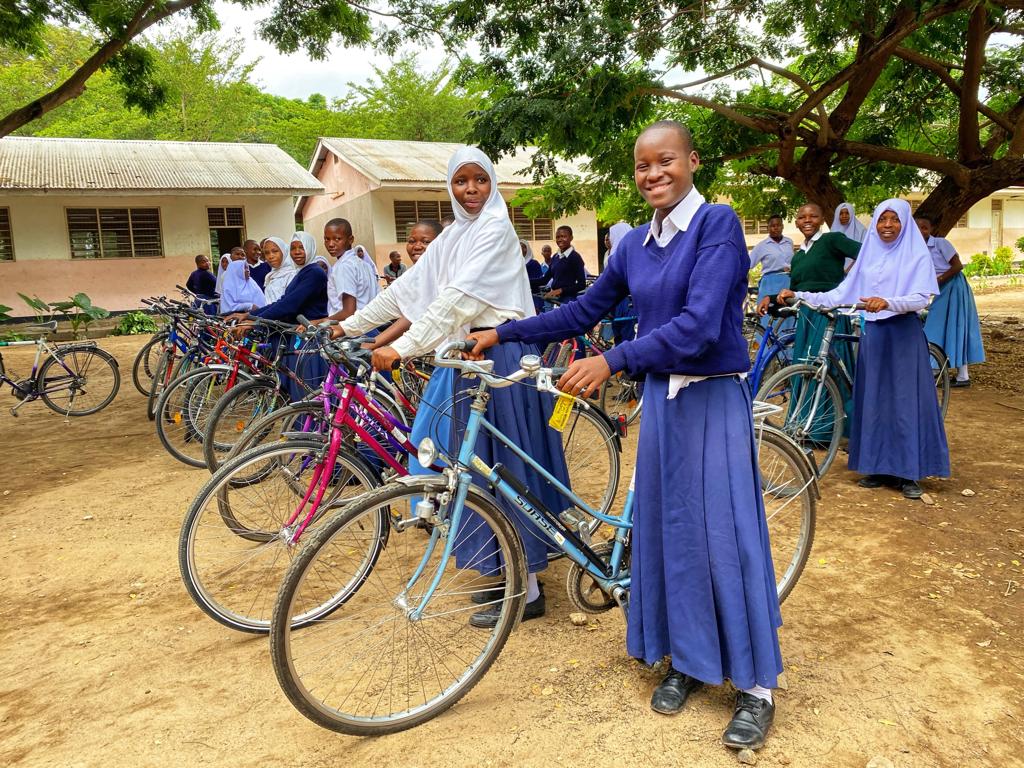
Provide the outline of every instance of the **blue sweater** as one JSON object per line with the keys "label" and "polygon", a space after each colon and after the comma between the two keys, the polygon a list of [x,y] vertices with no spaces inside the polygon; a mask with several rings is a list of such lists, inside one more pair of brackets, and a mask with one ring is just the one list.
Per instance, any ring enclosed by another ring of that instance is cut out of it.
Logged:
{"label": "blue sweater", "polygon": [[217,296],[216,289],[216,278],[210,270],[196,269],[190,275],[186,283],[186,288],[196,294],[203,297],[212,298]]}
{"label": "blue sweater", "polygon": [[250,267],[250,276],[257,284],[261,290],[264,290],[266,276],[273,270],[267,262],[260,262],[256,265]]}
{"label": "blue sweater", "polygon": [[550,290],[563,289],[559,300],[566,301],[574,298],[586,289],[586,275],[584,263],[578,252],[574,248],[568,256],[562,257],[557,256],[552,259],[548,275],[551,281]]}
{"label": "blue sweater", "polygon": [[314,263],[299,270],[291,281],[280,299],[259,309],[252,311],[252,315],[283,322],[296,323],[298,315],[303,315],[310,320],[327,317],[327,276],[323,269]]}
{"label": "blue sweater", "polygon": [[604,355],[612,373],[624,370],[632,376],[650,373],[704,376],[745,372],[750,368],[747,346],[742,335],[742,307],[750,261],[739,219],[729,206],[702,204],[686,231],[675,236],[665,249],[658,246],[653,238],[644,246],[650,224],[635,228],[623,237],[616,256],[582,298],[539,316],[505,324],[497,328],[500,340],[545,343],[565,339],[588,331],[622,299],[631,293],[638,313],[638,338],[620,344]]}

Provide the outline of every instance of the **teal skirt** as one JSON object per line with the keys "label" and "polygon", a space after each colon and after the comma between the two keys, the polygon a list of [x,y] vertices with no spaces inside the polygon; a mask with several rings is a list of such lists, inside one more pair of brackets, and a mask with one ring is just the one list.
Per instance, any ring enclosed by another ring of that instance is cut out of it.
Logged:
{"label": "teal skirt", "polygon": [[[817,353],[829,321],[825,316],[806,307],[800,307],[793,347],[793,360],[794,364],[812,361]],[[852,387],[848,385],[834,362],[830,362],[830,370],[838,386],[842,397],[845,417],[843,435],[848,437],[850,423],[853,413],[853,398]],[[842,362],[852,382],[855,376],[855,352],[853,344],[845,341],[833,340],[831,349]],[[817,425],[812,429],[811,440],[829,440],[833,426],[831,422]],[[836,327],[836,334],[853,334],[851,318],[843,316],[839,318]],[[798,421],[802,415],[793,413],[790,418]],[[792,396],[795,402],[798,392],[794,391]]]}

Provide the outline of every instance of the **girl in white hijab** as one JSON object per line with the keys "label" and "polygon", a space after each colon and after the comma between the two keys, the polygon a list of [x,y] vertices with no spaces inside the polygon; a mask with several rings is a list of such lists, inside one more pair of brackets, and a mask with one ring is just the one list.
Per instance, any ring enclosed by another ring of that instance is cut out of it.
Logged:
{"label": "girl in white hijab", "polygon": [[[855,210],[853,204],[846,202],[842,202],[836,209],[830,231],[835,232],[839,232],[856,241],[863,243],[867,234],[867,229],[855,216]],[[846,219],[846,224],[841,220]]]}
{"label": "girl in white hijab", "polygon": [[244,259],[231,262],[226,271],[221,293],[220,308],[221,314],[226,314],[234,312],[246,312],[263,307],[267,303],[263,292],[251,277],[248,264]]}
{"label": "girl in white hijab", "polygon": [[217,271],[215,292],[220,296],[222,292],[224,280],[226,276],[227,268],[231,261],[229,253],[223,253],[220,259],[219,266]]}
{"label": "girl in white hijab", "polygon": [[287,287],[298,271],[289,253],[289,248],[281,238],[269,237],[262,241],[261,248],[265,261],[271,267],[271,271],[266,277],[264,283],[264,293],[267,304],[273,303],[283,296]]}
{"label": "girl in white hijab", "polygon": [[[478,149],[467,147],[458,150],[449,161],[447,183],[456,221],[431,242],[419,260],[367,306],[340,324],[346,335],[362,334],[402,315],[412,323],[408,331],[393,344],[375,349],[372,362],[380,370],[389,370],[395,361],[430,353],[446,341],[464,338],[471,329],[494,327],[506,321],[535,315],[523,256],[490,160]],[[562,482],[569,483],[560,437],[546,425],[551,413],[551,398],[526,385],[492,390],[486,411],[487,419],[506,435],[515,435],[524,450]],[[454,411],[455,424],[465,423],[469,402],[461,397],[452,409],[453,369],[439,367],[431,377],[413,427],[413,443],[430,434],[454,450],[458,443],[429,428],[442,410]],[[513,505],[498,501],[521,533],[530,573],[524,621],[542,616],[546,607],[535,573],[546,568],[550,548]],[[556,515],[565,509],[567,503],[531,468],[516,455],[485,433],[477,440],[476,451],[485,462],[500,463],[525,482]],[[491,576],[500,573],[502,565],[492,552],[487,526],[471,526],[480,532],[464,536],[455,546],[457,564]],[[522,354],[538,352],[534,346],[511,342],[488,350],[486,356],[494,361],[494,373],[501,375],[517,370]],[[472,616],[469,623],[479,627],[494,626],[505,607],[497,602]],[[465,516],[460,533],[470,529]],[[410,462],[410,471],[419,469]]]}
{"label": "girl in white hijab", "polygon": [[848,468],[866,475],[859,485],[872,489],[885,485],[899,487],[907,498],[919,498],[923,493],[918,481],[926,476],[949,476],[949,454],[923,327],[917,313],[925,308],[939,291],[928,248],[913,219],[909,202],[890,198],[877,206],[857,259],[846,278],[833,290],[821,293],[783,290],[779,300],[794,296],[815,304],[831,307],[865,304],[865,329],[858,346],[849,443]]}

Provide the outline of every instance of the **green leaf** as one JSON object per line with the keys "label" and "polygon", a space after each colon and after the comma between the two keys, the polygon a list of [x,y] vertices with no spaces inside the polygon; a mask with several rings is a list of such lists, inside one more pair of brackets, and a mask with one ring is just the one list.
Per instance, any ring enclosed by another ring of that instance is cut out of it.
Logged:
{"label": "green leaf", "polygon": [[31,298],[22,293],[18,292],[19,297],[33,310],[38,313],[49,314],[50,310],[49,306],[42,300],[38,296]]}

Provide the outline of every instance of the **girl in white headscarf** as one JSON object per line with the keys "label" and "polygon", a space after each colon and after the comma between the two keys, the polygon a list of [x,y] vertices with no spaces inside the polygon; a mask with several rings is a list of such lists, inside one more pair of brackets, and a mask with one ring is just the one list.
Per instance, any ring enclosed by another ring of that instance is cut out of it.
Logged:
{"label": "girl in white headscarf", "polygon": [[917,481],[928,476],[949,476],[949,456],[945,432],[936,396],[925,334],[917,313],[925,308],[939,291],[928,248],[913,219],[909,202],[890,198],[876,207],[869,230],[853,267],[838,287],[822,293],[783,290],[779,299],[795,296],[814,304],[833,307],[863,303],[866,309],[866,327],[859,343],[854,389],[848,467],[866,475],[859,484],[871,488],[887,485],[899,487],[907,498],[920,498],[922,491]]}
{"label": "girl in white headscarf", "polygon": [[[393,344],[375,349],[372,362],[380,370],[389,370],[394,362],[431,352],[448,340],[463,339],[470,330],[494,327],[506,321],[535,315],[522,250],[500,193],[492,162],[478,149],[467,147],[458,150],[449,161],[447,183],[456,220],[428,246],[420,259],[367,306],[340,324],[346,335],[362,334],[402,315],[412,322],[408,331]],[[492,390],[486,411],[487,419],[506,435],[514,435],[523,449],[564,484],[569,482],[560,437],[546,425],[551,412],[551,398],[526,385]],[[546,568],[550,548],[516,508],[501,499],[500,503],[520,531],[530,572],[524,621],[544,615],[545,603],[535,573]],[[567,504],[530,466],[488,435],[482,433],[475,450],[485,462],[503,464],[537,494],[546,506],[558,515]],[[413,442],[431,432],[430,424],[442,410],[450,408],[454,387],[449,368],[438,368],[432,376],[414,423]],[[488,575],[501,573],[501,563],[491,553],[490,532],[468,535],[455,546],[458,567],[472,567]],[[518,369],[520,356],[538,351],[533,346],[513,342],[486,351],[498,376]],[[497,602],[472,616],[469,622],[477,627],[495,626],[502,608]],[[454,405],[454,423],[465,423],[469,402],[463,397]],[[454,449],[461,435],[454,435],[455,441],[440,440]]]}
{"label": "girl in white headscarf", "polygon": [[222,292],[224,280],[226,276],[227,269],[231,261],[229,253],[225,253],[221,256],[217,272],[215,291],[219,296]]}
{"label": "girl in white headscarf", "polygon": [[235,312],[248,312],[263,307],[267,303],[263,292],[251,277],[248,263],[244,259],[231,262],[227,268],[221,292],[220,307],[221,314],[227,314]]}
{"label": "girl in white headscarf", "polygon": [[283,296],[289,284],[296,274],[298,270],[290,256],[288,247],[281,238],[273,237],[268,237],[261,242],[261,249],[265,261],[271,268],[271,272],[266,276],[264,284],[264,292],[267,304],[273,303]]}
{"label": "girl in white headscarf", "polygon": [[836,209],[830,231],[835,232],[839,232],[856,241],[863,243],[867,235],[867,228],[856,218],[854,206],[851,203],[843,202]]}

